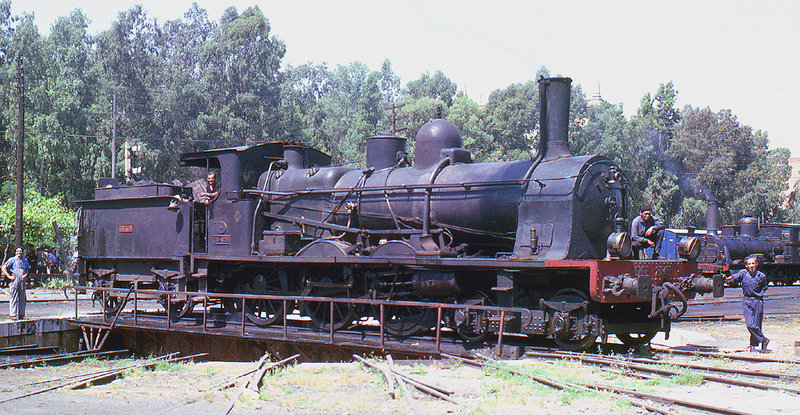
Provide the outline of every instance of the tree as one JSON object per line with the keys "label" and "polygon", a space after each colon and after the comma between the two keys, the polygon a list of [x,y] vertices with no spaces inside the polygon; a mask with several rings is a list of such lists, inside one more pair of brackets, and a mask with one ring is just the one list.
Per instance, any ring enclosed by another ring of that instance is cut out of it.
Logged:
{"label": "tree", "polygon": [[418,99],[424,97],[442,101],[448,108],[453,104],[457,89],[457,85],[450,80],[443,72],[437,70],[432,77],[428,72],[423,73],[418,79],[408,83],[403,94]]}
{"label": "tree", "polygon": [[[57,245],[52,223],[56,222],[61,228],[74,228],[77,224],[77,219],[74,212],[65,207],[60,197],[45,197],[31,189],[26,189],[25,194],[25,202],[23,212],[24,234],[22,240],[35,246],[46,245]],[[5,202],[0,205],[0,244],[7,246],[13,242],[14,238],[12,230],[16,220],[16,205],[13,195],[15,191],[14,186],[7,184],[0,190],[0,194]]]}
{"label": "tree", "polygon": [[224,138],[245,139],[249,141],[264,140],[274,137],[281,131],[279,124],[280,118],[275,115],[280,107],[280,85],[279,68],[286,49],[285,44],[274,36],[270,37],[270,24],[257,6],[246,8],[240,15],[233,6],[225,11],[210,39],[203,43],[200,49],[200,67],[203,74],[203,88],[210,93],[209,112],[199,118],[204,128]]}
{"label": "tree", "polygon": [[600,102],[595,105],[587,106],[587,118],[575,117],[571,130],[570,149],[574,155],[586,154],[599,154],[604,155],[618,162],[624,159],[627,151],[622,144],[624,137],[627,121],[624,116],[622,107],[618,105],[613,105],[606,102]]}
{"label": "tree", "polygon": [[538,84],[534,81],[528,81],[523,84],[513,84],[504,89],[491,92],[485,108],[486,114],[486,131],[491,135],[496,149],[495,153],[496,157],[504,158],[503,155],[513,158],[524,157],[530,157],[535,150],[535,143],[530,138],[537,133],[537,126],[539,117],[538,98]]}
{"label": "tree", "polygon": [[287,140],[311,142],[321,134],[322,114],[318,103],[328,92],[330,81],[330,72],[325,65],[308,63],[296,67],[288,66],[281,74],[281,104],[279,112],[281,118],[280,127],[281,125],[280,137]]}
{"label": "tree", "polygon": [[[721,219],[728,223],[733,223],[746,214],[766,218],[774,216],[781,201],[781,193],[788,178],[788,155],[785,150],[768,150],[768,140],[762,132],[753,132],[750,126],[741,125],[729,109],[714,113],[708,108],[703,109],[687,107],[682,111],[682,122],[668,152],[677,163],[690,185],[685,191],[687,195],[704,201],[713,198],[720,200],[726,208]],[[705,218],[705,207],[698,203],[695,208],[701,212],[695,212],[693,225],[700,226]]]}
{"label": "tree", "polygon": [[660,84],[654,98],[649,92],[643,97],[637,114],[630,119],[626,126],[622,142],[622,148],[626,149],[619,162],[628,174],[629,206],[638,206],[644,203],[652,203],[668,226],[673,226],[672,220],[680,209],[680,196],[672,192],[664,194],[664,190],[654,177],[668,177],[671,182],[678,183],[680,177],[676,175],[681,172],[666,151],[677,127],[680,119],[674,107],[677,92],[671,82]]}
{"label": "tree", "polygon": [[364,159],[365,145],[365,137],[376,133],[383,118],[382,93],[380,87],[380,74],[371,70],[359,61],[346,66],[341,65],[331,72],[327,92],[319,101],[321,121],[317,134],[312,139],[341,163],[358,163]]}
{"label": "tree", "polygon": [[31,141],[35,148],[31,155],[28,166],[32,174],[37,177],[38,189],[44,194],[60,194],[67,200],[90,197],[94,187],[93,176],[85,174],[87,166],[92,167],[90,160],[97,157],[99,149],[83,137],[93,132],[91,110],[96,98],[95,94],[98,87],[98,77],[92,69],[94,43],[87,32],[88,20],[79,9],[64,17],[58,18],[52,26],[49,37],[45,39],[44,52],[46,56],[46,80],[38,82],[46,86],[47,106],[34,111],[32,115],[36,129]]}
{"label": "tree", "polygon": [[485,111],[476,103],[463,94],[459,94],[450,108],[449,116],[448,118],[461,133],[463,142],[463,147],[471,151],[473,160],[477,162],[483,162],[500,155],[493,154],[492,141],[492,137],[485,131],[486,119]]}

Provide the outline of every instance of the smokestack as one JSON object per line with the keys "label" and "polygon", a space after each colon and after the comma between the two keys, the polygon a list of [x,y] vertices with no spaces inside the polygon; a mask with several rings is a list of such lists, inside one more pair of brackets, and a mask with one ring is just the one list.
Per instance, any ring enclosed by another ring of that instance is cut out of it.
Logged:
{"label": "smokestack", "polygon": [[538,80],[539,88],[540,112],[540,143],[539,148],[540,154],[544,154],[544,158],[551,158],[571,155],[567,141],[568,135],[569,117],[571,78],[565,77],[546,78],[542,77]]}
{"label": "smokestack", "polygon": [[718,202],[712,199],[708,201],[707,208],[707,224],[706,228],[708,233],[718,234],[719,228],[719,219]]}

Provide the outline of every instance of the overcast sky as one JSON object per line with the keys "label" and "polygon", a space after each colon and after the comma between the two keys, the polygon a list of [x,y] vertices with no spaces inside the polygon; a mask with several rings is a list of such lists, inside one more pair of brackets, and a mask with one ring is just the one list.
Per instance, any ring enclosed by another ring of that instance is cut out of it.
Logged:
{"label": "overcast sky", "polygon": [[[377,70],[387,57],[404,84],[419,77],[420,73],[441,70],[476,102],[484,103],[492,90],[533,79],[538,68],[545,65],[553,75],[570,76],[590,96],[599,90],[606,101],[623,105],[627,117],[635,112],[643,95],[671,79],[677,88],[679,108],[688,105],[731,110],[742,123],[767,132],[772,147],[787,147],[800,158],[800,136],[797,132],[800,91],[800,23],[800,1],[595,1],[433,1],[351,1],[253,1],[196,1],[216,21],[227,7],[233,6],[240,10],[257,4],[271,23],[272,33],[286,43],[287,51],[283,64],[326,63],[330,66],[360,61]],[[12,13],[33,12],[41,34],[47,34],[53,21],[79,6],[91,21],[90,35],[106,30],[119,13],[138,3],[160,23],[182,17],[192,2],[184,0],[132,0],[67,2],[62,0],[12,0]]]}

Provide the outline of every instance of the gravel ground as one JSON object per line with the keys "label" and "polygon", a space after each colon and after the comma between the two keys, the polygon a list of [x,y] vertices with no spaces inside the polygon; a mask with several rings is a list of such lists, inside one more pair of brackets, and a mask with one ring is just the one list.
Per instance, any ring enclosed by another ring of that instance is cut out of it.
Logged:
{"label": "gravel ground", "polygon": [[[255,363],[200,362],[196,363],[163,365],[155,370],[135,370],[110,383],[81,390],[57,390],[0,404],[0,413],[31,414],[71,413],[75,414],[140,413],[154,414],[223,413],[235,399],[234,413],[314,414],[321,413],[350,414],[409,414],[415,412],[399,390],[395,398],[390,397],[383,376],[358,363],[305,363],[289,365],[268,373],[259,392],[247,390],[237,400],[239,390],[235,388],[214,392],[203,392],[199,390],[252,367]],[[524,377],[510,375],[507,370],[483,370],[450,361],[409,361],[396,362],[403,372],[453,390],[457,405],[412,391],[411,395],[422,413],[493,414],[528,413],[539,414],[610,414],[646,413],[625,399],[594,392],[559,392]],[[674,378],[635,379],[623,373],[582,365],[576,361],[549,361],[526,359],[503,363],[537,375],[567,381],[587,381],[610,384],[662,396],[694,401],[756,414],[800,414],[800,395],[783,392],[761,391],[705,382],[688,372]],[[684,322],[675,324],[670,340],[655,338],[656,347],[710,346],[735,355],[752,355],[742,350],[747,346],[747,333],[742,321],[736,322]],[[130,364],[129,359],[114,361],[93,360],[61,366],[0,370],[0,401],[34,389],[28,383],[64,377],[79,373]],[[796,359],[794,341],[799,339],[800,317],[766,317],[764,331],[771,338],[769,358]],[[717,366],[733,367],[800,375],[800,364],[752,363],[692,356],[676,356],[665,358]],[[690,410],[672,407],[673,413],[694,413]],[[374,358],[375,363],[386,364],[384,358]],[[788,381],[783,385],[797,385]]]}

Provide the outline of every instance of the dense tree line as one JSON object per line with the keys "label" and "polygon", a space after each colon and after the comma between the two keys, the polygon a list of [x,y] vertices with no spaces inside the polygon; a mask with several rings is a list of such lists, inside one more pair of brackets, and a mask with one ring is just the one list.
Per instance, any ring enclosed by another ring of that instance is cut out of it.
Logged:
{"label": "dense tree line", "polygon": [[[120,13],[109,29],[93,37],[87,33],[89,19],[79,9],[54,21],[47,36],[40,34],[30,15],[11,16],[9,0],[0,0],[0,129],[3,133],[0,181],[13,182],[18,56],[24,64],[26,97],[26,184],[41,195],[62,197],[65,203],[91,197],[96,178],[111,175],[112,103],[117,102],[116,134],[142,146],[139,160],[146,178],[166,182],[178,177],[188,181],[190,172],[177,170],[176,155],[180,152],[274,140],[306,142],[332,154],[338,163],[358,165],[364,161],[365,137],[402,126],[412,148],[415,131],[438,111],[458,127],[476,162],[535,157],[538,115],[538,88],[535,79],[549,72],[542,66],[534,78],[493,91],[485,105],[478,105],[442,72],[426,73],[403,85],[388,59],[377,70],[359,62],[334,67],[312,62],[297,66],[281,66],[287,46],[272,32],[268,19],[259,8],[227,9],[219,21],[210,21],[207,12],[195,4],[181,18],[158,24],[140,5]],[[670,81],[644,96],[636,115],[627,120],[620,105],[588,101],[579,85],[573,85],[571,148],[575,154],[604,153],[626,168],[632,207],[650,200],[670,226],[705,225],[705,200],[713,196],[724,204],[723,219],[729,224],[744,213],[779,220],[800,221],[798,203],[781,207],[781,194],[789,173],[786,149],[769,150],[767,134],[740,123],[730,111],[714,112],[706,108],[676,108],[677,89]],[[122,176],[122,137],[117,147],[117,174]],[[394,125],[390,119],[392,105],[403,122]]]}

